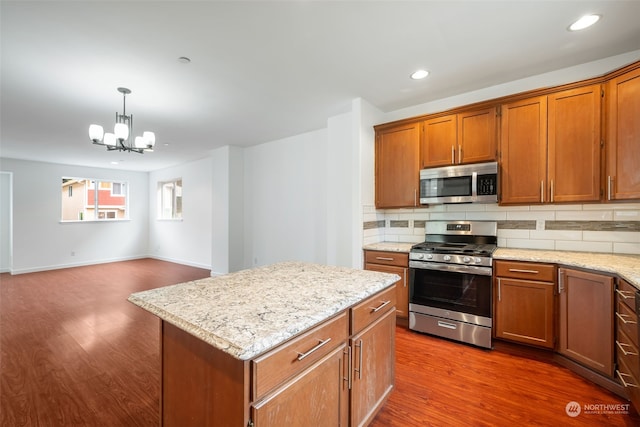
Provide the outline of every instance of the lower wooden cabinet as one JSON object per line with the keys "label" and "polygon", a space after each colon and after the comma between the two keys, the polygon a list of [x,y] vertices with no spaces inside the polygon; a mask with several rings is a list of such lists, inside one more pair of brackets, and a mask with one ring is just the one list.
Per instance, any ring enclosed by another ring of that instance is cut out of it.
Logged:
{"label": "lower wooden cabinet", "polygon": [[591,369],[609,377],[613,377],[614,363],[614,338],[613,307],[614,281],[613,277],[581,271],[565,268],[559,268],[559,315],[560,336],[558,352],[563,355]]}
{"label": "lower wooden cabinet", "polygon": [[395,314],[390,311],[351,339],[353,374],[351,396],[351,426],[364,426],[370,423],[393,389],[394,381],[394,358],[395,347],[394,343],[395,329]]}
{"label": "lower wooden cabinet", "polygon": [[294,426],[311,425],[323,427],[348,426],[348,403],[349,393],[347,381],[348,357],[346,344],[342,344],[304,372],[252,407],[251,418],[255,426]]}
{"label": "lower wooden cabinet", "polygon": [[618,379],[624,387],[629,399],[637,410],[640,410],[640,340],[638,324],[638,313],[636,308],[640,301],[636,301],[637,290],[630,284],[625,281],[620,279],[617,284],[616,289],[616,306],[615,304],[616,328],[616,375]]}
{"label": "lower wooden cabinet", "polygon": [[365,250],[365,264],[364,269],[374,271],[396,274],[400,276],[401,280],[396,283],[396,314],[398,319],[403,319],[408,321],[408,306],[409,300],[408,287],[408,253],[385,251],[377,251]]}
{"label": "lower wooden cabinet", "polygon": [[556,341],[555,278],[555,265],[508,261],[496,261],[495,266],[496,275],[495,286],[495,337],[525,344],[546,348],[553,349]]}

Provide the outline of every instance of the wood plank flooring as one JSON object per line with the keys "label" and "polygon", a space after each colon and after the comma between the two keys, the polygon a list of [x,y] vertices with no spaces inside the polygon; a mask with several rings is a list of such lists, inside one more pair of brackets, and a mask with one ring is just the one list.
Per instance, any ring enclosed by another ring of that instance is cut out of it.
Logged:
{"label": "wood plank flooring", "polygon": [[[126,301],[129,293],[209,276],[207,270],[147,259],[13,276],[0,274],[0,426],[157,426],[159,418],[159,323],[157,318]],[[582,414],[573,419],[566,415],[565,407],[571,400],[583,405],[627,403],[618,397],[559,366],[505,351],[488,351],[412,332],[398,325],[396,343],[397,354],[396,388],[386,405],[373,422],[371,427],[392,426],[559,426],[639,426],[640,420],[634,413],[610,415],[602,413]]]}

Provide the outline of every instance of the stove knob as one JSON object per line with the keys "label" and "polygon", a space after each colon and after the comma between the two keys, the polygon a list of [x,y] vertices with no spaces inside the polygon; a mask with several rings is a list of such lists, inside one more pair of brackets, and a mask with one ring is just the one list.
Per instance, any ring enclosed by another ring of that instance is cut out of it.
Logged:
{"label": "stove knob", "polygon": [[480,263],[482,262],[481,258],[477,257],[475,257],[474,260],[475,263]]}
{"label": "stove knob", "polygon": [[424,259],[424,254],[416,254],[415,258],[418,259]]}
{"label": "stove knob", "polygon": [[444,255],[443,260],[445,261],[449,261],[451,260],[451,256],[449,255]]}
{"label": "stove knob", "polygon": [[433,257],[433,255],[431,254],[427,254],[426,257],[428,259],[432,259]]}
{"label": "stove knob", "polygon": [[465,256],[464,258],[463,256],[463,261],[464,263],[468,263],[471,262],[471,258],[467,256]]}

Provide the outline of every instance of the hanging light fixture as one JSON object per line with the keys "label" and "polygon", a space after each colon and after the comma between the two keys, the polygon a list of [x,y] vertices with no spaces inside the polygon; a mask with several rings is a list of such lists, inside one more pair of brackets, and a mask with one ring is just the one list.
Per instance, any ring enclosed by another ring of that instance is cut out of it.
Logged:
{"label": "hanging light fixture", "polygon": [[123,114],[116,113],[116,121],[113,133],[105,133],[101,125],[91,124],[89,128],[89,137],[93,144],[106,146],[108,151],[116,150],[121,151],[137,152],[141,154],[146,151],[151,153],[155,145],[155,134],[149,131],[145,131],[142,136],[132,137],[133,118],[132,115],[126,115],[126,95],[131,94],[131,89],[120,87],[116,89],[123,94]]}

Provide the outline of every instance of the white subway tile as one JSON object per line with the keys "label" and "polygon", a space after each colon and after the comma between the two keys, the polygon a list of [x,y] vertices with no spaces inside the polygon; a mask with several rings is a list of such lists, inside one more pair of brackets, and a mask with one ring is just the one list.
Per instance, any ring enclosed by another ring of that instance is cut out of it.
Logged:
{"label": "white subway tile", "polygon": [[512,248],[533,249],[538,249],[551,250],[555,249],[554,240],[539,240],[517,239],[507,239],[506,247]]}
{"label": "white subway tile", "polygon": [[531,211],[560,211],[569,210],[573,211],[578,210],[582,210],[582,205],[575,205],[570,205],[531,205]]}
{"label": "white subway tile", "polygon": [[530,238],[533,239],[556,240],[583,240],[583,232],[574,230],[530,230]]}
{"label": "white subway tile", "polygon": [[530,230],[514,229],[498,229],[498,237],[509,239],[528,239]]}
{"label": "white subway tile", "polygon": [[633,254],[640,255],[640,243],[619,243],[613,242],[613,252],[623,254]]}
{"label": "white subway tile", "polygon": [[507,212],[507,220],[555,220],[555,211],[539,211],[535,212],[531,211],[525,212]]}
{"label": "white subway tile", "polygon": [[560,211],[556,212],[556,220],[571,221],[611,221],[613,218],[613,210],[600,210],[576,211],[570,210],[572,211]]}
{"label": "white subway tile", "polygon": [[598,241],[615,242],[636,243],[640,243],[640,232],[607,231],[583,231],[583,239],[585,240]]}
{"label": "white subway tile", "polygon": [[451,212],[479,212],[486,211],[486,206],[483,204],[450,204],[445,206],[446,211]]}
{"label": "white subway tile", "polygon": [[640,221],[640,210],[615,210],[614,213],[614,220],[619,221]]}
{"label": "white subway tile", "polygon": [[612,243],[608,242],[601,242],[583,241],[579,242],[575,241],[569,241],[558,240],[556,243],[556,250],[578,251],[583,252],[593,252],[612,253]]}
{"label": "white subway tile", "polygon": [[501,221],[506,220],[507,212],[500,212],[493,211],[489,212],[466,212],[466,220],[489,221]]}
{"label": "white subway tile", "polygon": [[440,212],[439,212],[437,213],[431,213],[430,218],[432,220],[464,220],[465,218],[465,214],[463,213]]}

